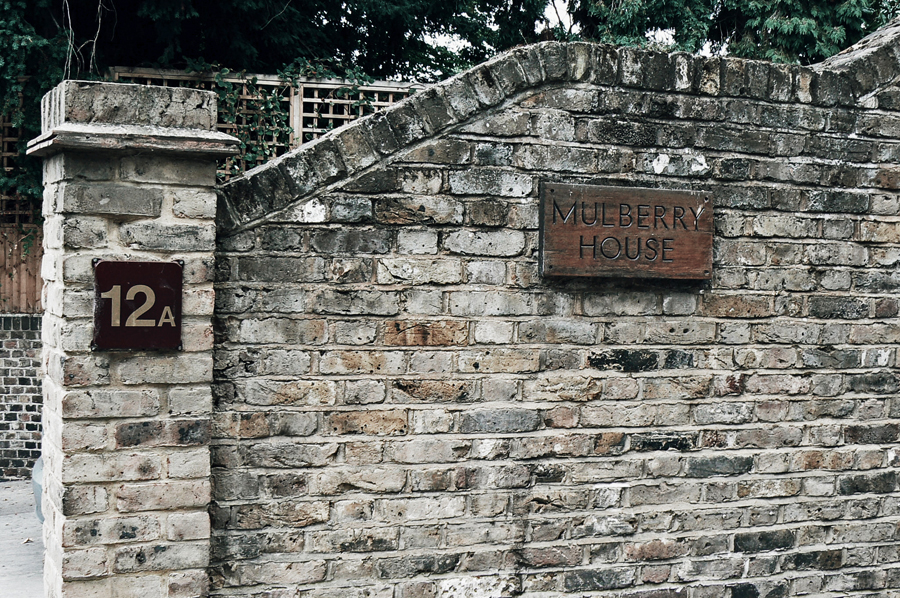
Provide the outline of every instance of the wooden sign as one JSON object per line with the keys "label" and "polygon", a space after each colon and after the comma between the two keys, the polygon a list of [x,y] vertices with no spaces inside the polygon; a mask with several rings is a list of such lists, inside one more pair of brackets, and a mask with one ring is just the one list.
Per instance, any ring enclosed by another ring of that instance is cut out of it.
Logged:
{"label": "wooden sign", "polygon": [[182,301],[182,264],[173,262],[151,262],[97,261],[94,265],[95,281],[93,349],[130,349],[134,350],[155,349],[181,349]]}
{"label": "wooden sign", "polygon": [[713,206],[707,195],[695,192],[550,183],[542,183],[541,188],[540,253],[541,272],[545,276],[574,277],[611,277],[685,279],[710,279],[712,274]]}

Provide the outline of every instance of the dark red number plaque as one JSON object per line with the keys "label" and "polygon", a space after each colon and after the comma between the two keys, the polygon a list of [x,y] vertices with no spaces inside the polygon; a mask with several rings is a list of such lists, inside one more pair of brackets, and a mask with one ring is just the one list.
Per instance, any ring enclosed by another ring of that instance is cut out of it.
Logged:
{"label": "dark red number plaque", "polygon": [[182,265],[174,262],[150,262],[98,261],[95,265],[94,330],[92,348],[97,350],[114,349],[181,349],[182,301]]}

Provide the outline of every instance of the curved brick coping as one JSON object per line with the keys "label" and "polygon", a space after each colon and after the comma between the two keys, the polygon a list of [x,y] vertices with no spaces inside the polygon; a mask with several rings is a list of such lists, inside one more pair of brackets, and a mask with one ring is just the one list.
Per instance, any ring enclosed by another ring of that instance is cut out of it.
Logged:
{"label": "curved brick coping", "polygon": [[[871,92],[872,84],[865,85],[854,77],[870,71],[847,66],[875,53],[886,55],[893,46],[889,42],[900,30],[900,26],[891,24],[829,62],[836,70],[730,58],[697,56],[685,53],[665,53],[587,43],[546,42],[515,49],[429,88],[389,108],[356,121],[257,168],[219,188],[219,230],[225,233],[233,232],[307,198],[325,186],[355,176],[404,149],[458,125],[524,91],[555,84],[570,83],[675,92],[702,96],[746,98],[782,103],[797,103],[821,106],[854,106],[860,94]],[[895,55],[889,54],[893,61],[881,60],[878,80],[887,81],[888,72],[898,72]]]}
{"label": "curved brick coping", "polygon": [[[849,48],[812,67],[824,77],[821,87],[833,84],[849,84],[849,97],[865,101],[869,95],[874,94],[887,85],[895,84],[894,80],[900,72],[900,46],[897,42],[897,38],[900,34],[900,17],[889,23]],[[873,102],[865,102],[865,107],[882,107],[875,97]]]}

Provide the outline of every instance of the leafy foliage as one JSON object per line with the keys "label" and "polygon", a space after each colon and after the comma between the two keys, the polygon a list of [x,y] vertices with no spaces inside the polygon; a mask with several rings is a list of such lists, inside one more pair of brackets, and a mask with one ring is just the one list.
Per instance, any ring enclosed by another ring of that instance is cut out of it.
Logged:
{"label": "leafy foliage", "polygon": [[[351,81],[347,88],[334,91],[336,96],[353,93],[371,77],[440,78],[511,46],[537,40],[536,26],[547,0],[325,0],[0,0],[0,113],[11,116],[15,124],[22,127],[22,144],[40,133],[40,97],[64,78],[96,78],[108,66],[147,66],[165,68],[194,68],[215,63],[239,72],[281,72],[285,76],[344,77]],[[241,122],[237,130],[249,157],[271,157],[279,138],[291,133],[276,92],[251,83],[259,94],[259,110],[271,110],[272,120],[255,123]],[[10,176],[0,171],[0,191],[14,189],[39,204],[41,193],[39,161],[25,158],[23,146],[17,170]],[[235,85],[220,79],[215,86],[225,111],[234,104]],[[435,36],[450,36],[465,43],[465,50],[457,53],[432,42]],[[217,66],[215,72],[228,73]]]}
{"label": "leafy foliage", "polygon": [[[95,46],[98,65],[184,67],[186,58],[205,60],[252,72],[274,72],[299,58],[312,63],[331,60],[338,64],[353,65],[376,77],[433,77],[446,75],[473,60],[480,60],[499,50],[538,39],[535,29],[548,0],[329,0],[131,0],[70,0],[75,45]],[[463,56],[429,43],[430,35],[455,35],[472,46]],[[59,9],[54,16],[61,24],[66,16]]]}
{"label": "leafy foliage", "polygon": [[[20,142],[20,153],[24,154],[24,142],[40,133],[40,99],[46,91],[61,80],[66,53],[66,41],[63,33],[52,28],[37,27],[32,24],[38,22],[36,16],[47,8],[51,0],[0,0],[0,113],[6,116],[15,127],[21,127],[23,131]],[[0,191],[7,192],[15,190],[27,197],[41,197],[40,165],[35,161],[19,159],[18,168],[8,173],[0,170]]]}
{"label": "leafy foliage", "polygon": [[[63,78],[97,77],[108,66],[152,66],[166,68],[191,68],[216,62],[235,71],[280,72],[286,77],[347,77],[351,83],[334,94],[353,94],[369,76],[437,79],[513,46],[536,41],[544,34],[566,41],[578,37],[621,44],[647,44],[646,32],[656,29],[673,29],[677,48],[695,52],[709,42],[714,49],[726,46],[733,55],[789,62],[814,63],[851,44],[898,13],[898,0],[569,0],[569,9],[581,33],[560,29],[539,33],[548,0],[127,0],[0,0],[0,110],[22,128],[22,142],[39,134],[39,106],[42,95]],[[274,115],[267,123],[242,121],[238,131],[249,157],[271,157],[289,130],[278,92],[257,86],[259,109]],[[0,191],[15,189],[38,202],[41,194],[38,162],[21,157],[18,170],[11,175],[0,172]],[[224,112],[235,103],[236,87],[223,79],[215,84]],[[453,39],[460,45],[454,52],[434,39]]]}
{"label": "leafy foliage", "polygon": [[851,45],[898,14],[898,0],[570,0],[569,9],[582,28],[582,34],[587,38],[623,45],[644,45],[648,43],[646,32],[656,30],[673,30],[675,48],[692,52],[700,50],[708,43],[714,52],[726,46],[729,55],[782,62],[808,64],[818,62]]}

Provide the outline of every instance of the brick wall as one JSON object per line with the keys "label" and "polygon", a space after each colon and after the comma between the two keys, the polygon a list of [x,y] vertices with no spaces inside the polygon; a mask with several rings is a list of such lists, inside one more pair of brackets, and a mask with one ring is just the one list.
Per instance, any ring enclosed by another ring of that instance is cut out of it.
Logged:
{"label": "brick wall", "polygon": [[[892,595],[900,588],[897,395],[898,279],[900,244],[897,90],[887,84],[897,72],[890,27],[852,53],[815,68],[552,42],[513,51],[258,169],[223,189],[217,262],[211,595],[411,598],[491,596],[743,597]],[[541,278],[537,269],[538,188],[541,181],[704,191],[715,203],[714,276],[707,284],[613,279],[570,281]]]}
{"label": "brick wall", "polygon": [[35,461],[41,454],[41,408],[40,353],[41,317],[29,314],[0,315],[0,478],[6,479],[27,478]]}

